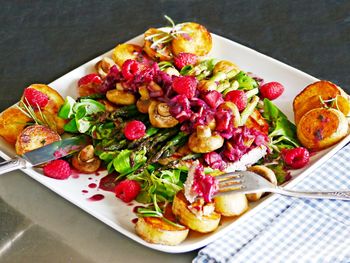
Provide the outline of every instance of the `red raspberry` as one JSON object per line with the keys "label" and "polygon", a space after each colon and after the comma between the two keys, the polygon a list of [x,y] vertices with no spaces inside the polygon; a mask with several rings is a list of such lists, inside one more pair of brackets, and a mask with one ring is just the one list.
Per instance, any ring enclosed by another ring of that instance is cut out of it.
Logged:
{"label": "red raspberry", "polygon": [[267,83],[266,83],[260,87],[260,91],[262,98],[266,98],[270,100],[273,100],[277,98],[284,92],[284,88],[283,85],[277,82],[269,82]]}
{"label": "red raspberry", "polygon": [[98,93],[102,83],[102,80],[100,76],[94,73],[90,74],[89,74],[81,78],[78,82],[78,92],[79,96],[89,96],[89,95]]}
{"label": "red raspberry", "polygon": [[48,163],[43,169],[44,175],[45,175],[52,178],[61,180],[66,179],[71,175],[71,169],[69,164],[67,161],[58,159],[59,160],[54,160]]}
{"label": "red raspberry", "polygon": [[23,101],[30,103],[28,104],[35,108],[38,106],[41,108],[45,107],[47,104],[49,100],[49,97],[45,94],[33,88],[29,87],[28,87],[24,90],[24,94],[23,95],[26,100]]}
{"label": "red raspberry", "polygon": [[240,90],[234,90],[229,92],[228,92],[225,97],[225,101],[230,101],[234,103],[237,107],[239,111],[243,111],[246,108],[248,99],[244,91]]}
{"label": "red raspberry", "polygon": [[290,149],[283,149],[281,153],[282,155],[283,161],[284,159],[285,164],[294,169],[298,169],[304,167],[309,161],[309,153],[307,149],[303,147],[296,147],[298,148]]}
{"label": "red raspberry", "polygon": [[136,198],[139,193],[141,189],[141,188],[140,184],[137,181],[133,180],[129,180],[127,179],[122,181],[116,185],[115,190],[116,197],[120,198],[123,201],[127,203],[128,202],[130,202]]}
{"label": "red raspberry", "polygon": [[102,83],[102,79],[101,78],[98,74],[92,73],[81,78],[78,82],[78,86],[93,84],[97,84],[98,85]]}
{"label": "red raspberry", "polygon": [[216,109],[220,104],[224,102],[223,98],[221,93],[215,90],[213,90],[208,92],[203,96],[204,101],[211,107],[211,108]]}
{"label": "red raspberry", "polygon": [[135,60],[129,59],[125,61],[122,66],[122,74],[126,80],[132,80],[135,76],[135,75],[139,74],[141,69],[140,64]]}
{"label": "red raspberry", "polygon": [[197,62],[197,57],[195,54],[187,53],[181,52],[183,53],[179,53],[177,57],[174,58],[174,63],[176,67],[180,70],[185,66],[188,65],[195,65]]}
{"label": "red raspberry", "polygon": [[134,120],[129,122],[125,125],[124,132],[125,137],[129,140],[135,140],[140,138],[144,136],[145,135],[146,127],[142,122],[137,120]]}
{"label": "red raspberry", "polygon": [[197,80],[195,77],[191,76],[178,76],[180,77],[175,77],[173,80],[172,86],[175,91],[179,94],[182,95],[182,94],[186,96],[189,99],[193,98],[195,95],[197,84]]}

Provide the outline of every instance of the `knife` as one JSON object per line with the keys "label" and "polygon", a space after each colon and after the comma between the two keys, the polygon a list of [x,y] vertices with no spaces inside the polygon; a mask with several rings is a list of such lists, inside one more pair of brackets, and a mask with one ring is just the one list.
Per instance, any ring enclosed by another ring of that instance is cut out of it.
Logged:
{"label": "knife", "polygon": [[80,150],[89,143],[89,137],[85,135],[79,135],[81,136],[72,137],[60,140],[28,152],[20,156],[16,156],[15,158],[0,163],[0,175],[14,170],[20,169],[24,169],[30,167],[36,166],[47,162],[67,156],[76,152]]}

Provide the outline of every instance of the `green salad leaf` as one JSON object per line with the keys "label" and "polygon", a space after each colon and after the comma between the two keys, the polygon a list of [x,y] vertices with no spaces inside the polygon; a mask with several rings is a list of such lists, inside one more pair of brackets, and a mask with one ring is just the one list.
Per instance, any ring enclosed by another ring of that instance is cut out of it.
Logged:
{"label": "green salad leaf", "polygon": [[297,138],[296,131],[296,127],[293,123],[289,121],[285,114],[281,111],[269,100],[265,98],[264,101],[264,109],[263,116],[269,123],[269,137],[271,141],[272,148],[278,151],[284,148],[299,147],[299,142]]}

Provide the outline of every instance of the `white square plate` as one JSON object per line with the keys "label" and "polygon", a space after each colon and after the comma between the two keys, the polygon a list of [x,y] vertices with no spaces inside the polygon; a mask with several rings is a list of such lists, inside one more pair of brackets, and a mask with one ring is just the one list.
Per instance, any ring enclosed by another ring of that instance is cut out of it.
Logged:
{"label": "white square plate", "polygon": [[[146,242],[136,235],[132,221],[136,217],[132,208],[115,197],[113,193],[89,187],[92,183],[97,184],[105,174],[95,175],[78,175],[62,181],[49,178],[42,175],[40,169],[23,169],[25,173],[79,207],[121,233],[147,247],[169,253],[179,253],[194,250],[204,246],[223,235],[234,227],[239,227],[239,222],[250,216],[271,202],[276,197],[272,195],[251,205],[251,209],[243,215],[237,219],[225,219],[215,232],[203,235],[191,234],[182,244],[175,246],[168,246],[151,244]],[[267,81],[278,81],[286,87],[283,95],[274,102],[287,115],[289,119],[293,121],[292,100],[305,87],[318,79],[278,61],[239,44],[219,36],[213,34],[213,48],[209,56],[232,61],[245,71],[253,72]],[[84,75],[93,72],[95,64],[103,57],[112,55],[110,51],[88,62],[51,83],[48,85],[54,88],[64,97],[68,95],[76,97],[77,81]],[[294,179],[288,183],[287,187],[293,186],[317,167],[343,147],[350,140],[350,136],[348,136],[336,145],[313,156],[310,163],[306,168],[298,170],[292,173]],[[0,155],[6,159],[15,155],[14,148],[1,139]],[[93,202],[88,199],[95,194],[102,194],[106,197],[102,200]],[[138,36],[129,42],[142,45],[142,36]],[[88,193],[82,191],[87,189]]]}

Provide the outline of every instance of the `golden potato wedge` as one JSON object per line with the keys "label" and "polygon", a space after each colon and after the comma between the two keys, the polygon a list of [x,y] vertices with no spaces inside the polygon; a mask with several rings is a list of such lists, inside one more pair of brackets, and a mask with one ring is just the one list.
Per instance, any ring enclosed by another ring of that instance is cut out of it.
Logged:
{"label": "golden potato wedge", "polygon": [[310,84],[305,89],[304,87],[303,91],[298,94],[294,99],[293,104],[293,108],[294,112],[298,110],[298,108],[302,107],[302,105],[307,104],[309,103],[309,99],[314,96],[321,96],[322,100],[326,100],[334,98],[338,95],[346,95],[343,90],[336,85],[331,82],[323,80]]}
{"label": "golden potato wedge", "polygon": [[233,193],[231,194],[223,195],[214,197],[215,209],[216,212],[224,216],[230,217],[233,216],[238,216],[242,214],[249,208],[248,206],[248,202],[247,198],[245,194]]}
{"label": "golden potato wedge", "polygon": [[40,125],[34,125],[26,127],[18,136],[17,139],[15,146],[16,152],[19,155],[23,154],[27,152],[44,146],[53,142],[57,141],[61,139],[58,133],[52,130],[46,126]]}
{"label": "golden potato wedge", "polygon": [[[275,173],[269,168],[265,166],[261,165],[256,165],[248,168],[248,170],[256,173],[263,177],[275,185],[277,185],[277,179]],[[246,194],[248,200],[251,201],[256,201],[260,199],[263,194],[263,192],[259,192],[259,193]]]}
{"label": "golden potato wedge", "polygon": [[[46,119],[48,120],[50,128],[56,131],[60,134],[64,133],[63,127],[66,123],[66,120],[63,119],[57,116],[58,113],[61,107],[64,103],[64,100],[62,96],[55,90],[47,85],[43,84],[33,84],[28,87],[38,90],[48,96],[49,99],[47,105],[41,109],[42,113],[44,114]],[[37,118],[41,119],[40,113],[36,112]]]}
{"label": "golden potato wedge", "polygon": [[21,110],[16,107],[11,107],[3,111],[0,115],[0,136],[1,136],[8,142],[14,145],[16,141],[18,136],[21,132],[27,125],[28,122],[33,121],[28,116],[24,114]]}
{"label": "golden potato wedge", "polygon": [[317,108],[307,112],[300,120],[297,126],[297,136],[303,146],[311,150],[320,150],[328,147],[336,143],[340,140],[347,135],[348,129],[348,122],[346,118],[343,113],[335,109]]}
{"label": "golden potato wedge", "polygon": [[142,51],[142,47],[134,44],[130,44],[124,43],[125,44],[120,44],[115,47],[112,52],[112,58],[116,64],[120,67],[121,67],[126,60],[131,59],[136,59],[141,55]]}
{"label": "golden potato wedge", "polygon": [[202,233],[206,233],[214,231],[218,227],[221,217],[222,216],[214,211],[207,215],[199,216],[193,213],[189,208],[190,204],[184,195],[183,191],[179,191],[174,198],[173,203],[172,210],[174,214],[178,219],[180,223],[186,226],[195,231]]}
{"label": "golden potato wedge", "polygon": [[189,229],[186,227],[179,228],[164,221],[160,218],[152,217],[145,217],[143,218],[139,218],[136,224],[135,228],[136,232],[140,237],[148,242],[157,244],[170,245],[177,245],[184,241],[188,235]]}
{"label": "golden potato wedge", "polygon": [[203,26],[197,23],[191,22],[183,24],[180,30],[187,33],[180,33],[172,40],[171,44],[173,53],[177,55],[182,52],[192,53],[198,56],[203,56],[209,53],[212,47],[212,39],[211,35],[207,29]]}
{"label": "golden potato wedge", "polygon": [[296,109],[295,108],[294,115],[295,123],[297,124],[300,120],[303,115],[309,111],[315,108],[321,108],[329,106],[330,107],[340,110],[345,116],[349,116],[350,114],[350,102],[348,98],[348,96],[338,95],[334,98],[331,98],[335,100],[326,104],[322,103],[322,99],[319,95],[315,95],[315,96],[310,97],[307,102],[301,105]]}
{"label": "golden potato wedge", "polygon": [[165,36],[163,35],[156,36],[151,39],[148,38],[152,35],[159,34],[163,33],[162,32],[162,31],[158,29],[154,28],[149,28],[144,34],[144,44],[143,49],[147,55],[151,58],[156,61],[168,61],[172,59],[173,55],[169,43],[163,44],[161,44],[156,47],[152,47],[152,44],[156,41]]}
{"label": "golden potato wedge", "polygon": [[41,110],[49,112],[56,114],[64,103],[64,100],[62,96],[55,90],[47,85],[43,84],[33,84],[28,87],[38,90],[48,96],[49,100],[48,104]]}
{"label": "golden potato wedge", "polygon": [[256,108],[251,115],[250,115],[245,124],[248,128],[253,128],[259,131],[264,134],[268,135],[269,125],[267,121]]}

